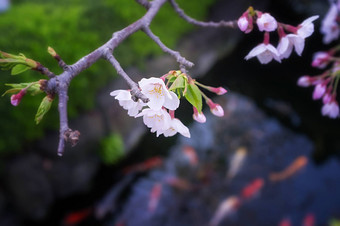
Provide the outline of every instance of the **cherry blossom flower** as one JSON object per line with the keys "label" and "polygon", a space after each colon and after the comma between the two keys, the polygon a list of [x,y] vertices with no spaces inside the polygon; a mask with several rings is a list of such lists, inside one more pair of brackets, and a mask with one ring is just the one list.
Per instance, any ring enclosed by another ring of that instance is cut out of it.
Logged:
{"label": "cherry blossom flower", "polygon": [[336,119],[339,115],[339,107],[338,103],[334,100],[329,102],[325,104],[324,104],[321,110],[321,112],[323,116],[327,116],[334,119],[335,117]]}
{"label": "cherry blossom flower", "polygon": [[194,107],[193,108],[194,113],[193,115],[193,119],[198,122],[200,123],[204,123],[206,122],[206,118],[204,114],[202,113],[204,112],[199,113],[197,109]]}
{"label": "cherry blossom flower", "polygon": [[265,31],[269,32],[274,31],[277,27],[277,22],[274,17],[273,17],[268,13],[260,13],[259,17],[258,17],[256,22],[260,31]]}
{"label": "cherry blossom flower", "polygon": [[297,33],[300,37],[305,38],[309,37],[314,31],[314,25],[315,24],[311,23],[320,17],[317,15],[315,16],[310,17],[305,20],[298,26]]}
{"label": "cherry blossom flower", "polygon": [[280,55],[276,48],[273,45],[269,44],[261,43],[250,51],[248,55],[244,58],[247,60],[251,58],[256,56],[260,62],[260,63],[265,64],[269,63],[273,58],[277,61],[280,62],[281,62],[280,57]]}
{"label": "cherry blossom flower", "polygon": [[176,134],[177,132],[186,137],[190,138],[190,134],[189,130],[179,119],[175,118],[173,118],[170,123],[170,126],[167,130],[163,131],[163,135],[166,137],[172,136]]}
{"label": "cherry blossom flower", "polygon": [[138,117],[143,116],[143,121],[145,125],[149,128],[151,128],[151,132],[156,132],[157,137],[164,132],[164,131],[169,129],[171,124],[171,117],[169,113],[164,109],[156,110],[149,108],[145,108],[147,109],[142,109],[144,110],[134,117]]}
{"label": "cherry blossom flower", "polygon": [[277,48],[278,51],[280,56],[280,59],[284,59],[289,57],[292,52],[294,46],[294,48],[296,53],[297,53],[300,57],[304,48],[304,42],[305,44],[304,38],[294,34],[289,34],[281,38]]}
{"label": "cherry blossom flower", "polygon": [[323,20],[321,26],[320,31],[323,35],[324,33],[323,41],[326,45],[334,40],[338,39],[340,32],[339,24],[337,22],[337,18],[339,13],[339,9],[337,5],[335,4],[331,4],[331,6],[329,10]]}
{"label": "cherry blossom flower", "polygon": [[25,95],[26,93],[26,89],[22,89],[20,92],[11,96],[11,104],[14,106],[18,106],[22,99]]}
{"label": "cherry blossom flower", "polygon": [[134,117],[132,116],[136,116],[139,112],[145,105],[141,100],[136,101],[138,102],[133,101],[131,97],[131,93],[127,90],[116,90],[112,92],[111,91],[110,95],[115,97],[119,102],[120,106],[121,106],[126,110],[128,110],[128,115]]}
{"label": "cherry blossom flower", "polygon": [[177,96],[174,92],[168,90],[165,85],[163,80],[159,78],[156,78],[152,77],[147,79],[144,78],[138,83],[142,93],[150,100],[147,104],[151,109],[156,110],[160,110],[163,106],[168,109],[170,110],[174,110],[178,108],[179,104],[179,100]]}

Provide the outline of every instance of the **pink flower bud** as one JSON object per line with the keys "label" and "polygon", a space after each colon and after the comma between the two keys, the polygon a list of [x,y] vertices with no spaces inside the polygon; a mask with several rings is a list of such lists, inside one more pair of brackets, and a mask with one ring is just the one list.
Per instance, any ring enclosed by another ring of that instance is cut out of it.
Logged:
{"label": "pink flower bud", "polygon": [[325,94],[326,90],[326,85],[324,84],[317,84],[314,89],[313,95],[313,99],[315,100],[319,99]]}
{"label": "pink flower bud", "polygon": [[237,20],[239,21],[237,21],[239,29],[243,32],[246,33],[250,33],[252,31],[253,27],[253,20],[251,16],[249,15],[248,10]]}
{"label": "pink flower bud", "polygon": [[297,83],[297,85],[303,87],[307,87],[311,85],[312,83],[311,84],[311,79],[310,77],[306,75],[307,76],[304,76],[300,77]]}
{"label": "pink flower bud", "polygon": [[329,93],[331,92],[329,92],[325,93],[325,95],[323,97],[323,104],[326,104],[332,101],[332,99],[333,99],[331,94]]}
{"label": "pink flower bud", "polygon": [[260,31],[264,31],[269,32],[274,31],[277,27],[277,22],[274,17],[273,17],[268,13],[264,13],[260,15],[259,16],[256,22]]}
{"label": "pink flower bud", "polygon": [[204,112],[199,113],[197,109],[194,107],[193,108],[194,113],[193,115],[193,119],[198,122],[200,123],[204,123],[206,122],[206,118],[204,114],[202,113]]}
{"label": "pink flower bud", "polygon": [[20,92],[11,96],[11,104],[14,106],[18,106],[21,101],[21,100],[26,93],[26,89],[22,89]]}
{"label": "pink flower bud", "polygon": [[216,93],[218,95],[222,95],[228,92],[227,91],[227,90],[222,87],[216,87],[218,88],[213,87],[209,87],[209,91]]}
{"label": "pink flower bud", "polygon": [[210,100],[208,100],[207,103],[210,108],[211,111],[215,116],[222,117],[224,116],[224,111],[222,107],[218,104],[215,103]]}
{"label": "pink flower bud", "polygon": [[331,56],[330,55],[328,52],[324,52],[320,51],[321,52],[316,52],[313,57],[313,60],[311,66],[314,67],[322,69],[326,67],[328,64]]}
{"label": "pink flower bud", "polygon": [[323,116],[327,116],[334,119],[335,117],[336,119],[339,115],[339,106],[337,102],[336,101],[332,101],[328,103],[323,106],[321,111]]}
{"label": "pink flower bud", "polygon": [[247,18],[247,16],[243,15],[238,19],[238,26],[241,31],[244,32],[248,29],[249,23],[249,22]]}

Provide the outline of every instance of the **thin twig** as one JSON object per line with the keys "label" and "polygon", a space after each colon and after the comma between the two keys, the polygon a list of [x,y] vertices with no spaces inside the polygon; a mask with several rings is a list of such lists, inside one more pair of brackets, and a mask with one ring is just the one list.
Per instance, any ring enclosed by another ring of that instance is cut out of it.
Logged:
{"label": "thin twig", "polygon": [[194,66],[194,64],[183,57],[182,57],[178,51],[175,51],[169,48],[162,43],[158,36],[154,35],[150,29],[149,27],[144,27],[142,30],[160,47],[163,51],[169,54],[175,58],[177,62],[181,65],[186,66],[190,68]]}
{"label": "thin twig", "polygon": [[192,18],[185,14],[185,13],[174,0],[169,0],[170,3],[174,9],[179,15],[181,17],[189,23],[190,23],[197,26],[206,27],[215,27],[213,28],[225,27],[236,28],[237,26],[237,22],[235,21],[223,21],[223,20],[219,22],[204,22],[196,20]]}

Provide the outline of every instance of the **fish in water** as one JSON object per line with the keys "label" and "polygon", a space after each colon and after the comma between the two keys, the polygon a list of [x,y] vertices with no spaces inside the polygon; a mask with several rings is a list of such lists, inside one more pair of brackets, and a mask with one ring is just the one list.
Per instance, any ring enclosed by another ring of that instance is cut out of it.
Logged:
{"label": "fish in water", "polygon": [[270,181],[275,182],[284,180],[289,178],[295,174],[307,165],[308,161],[308,158],[305,156],[299,156],[287,167],[282,171],[278,172],[270,173],[269,178]]}
{"label": "fish in water", "polygon": [[223,201],[218,207],[214,215],[209,224],[209,226],[218,226],[223,219],[228,216],[229,216],[236,211],[239,207],[240,203],[241,203],[239,198],[236,196],[231,196]]}

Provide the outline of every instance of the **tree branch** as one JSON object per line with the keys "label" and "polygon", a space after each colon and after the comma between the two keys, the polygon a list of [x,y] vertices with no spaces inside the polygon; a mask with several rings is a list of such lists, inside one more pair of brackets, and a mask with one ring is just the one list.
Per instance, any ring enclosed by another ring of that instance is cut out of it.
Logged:
{"label": "tree branch", "polygon": [[190,68],[194,66],[194,64],[183,57],[182,57],[178,51],[171,50],[171,49],[164,45],[161,41],[157,36],[153,34],[149,27],[144,27],[142,30],[160,47],[163,51],[173,56],[180,65],[181,66],[185,66]]}
{"label": "tree branch", "polygon": [[236,28],[237,26],[237,21],[223,21],[223,20],[219,22],[204,22],[198,21],[192,18],[185,14],[185,13],[174,0],[169,0],[170,3],[174,9],[179,15],[182,18],[187,21],[187,22],[197,26],[206,27],[212,27],[216,28],[223,27]]}
{"label": "tree branch", "polygon": [[147,0],[134,0],[145,8],[148,9],[149,9],[151,5],[149,1]]}

